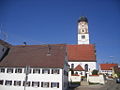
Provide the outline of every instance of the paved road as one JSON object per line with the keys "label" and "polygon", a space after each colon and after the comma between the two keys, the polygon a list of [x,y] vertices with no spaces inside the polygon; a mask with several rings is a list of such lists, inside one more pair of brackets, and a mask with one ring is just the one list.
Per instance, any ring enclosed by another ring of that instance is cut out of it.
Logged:
{"label": "paved road", "polygon": [[73,89],[73,88],[67,90],[120,90],[120,84],[116,84],[115,80],[108,80],[106,84],[104,85],[94,85],[84,86],[80,86],[76,88]]}

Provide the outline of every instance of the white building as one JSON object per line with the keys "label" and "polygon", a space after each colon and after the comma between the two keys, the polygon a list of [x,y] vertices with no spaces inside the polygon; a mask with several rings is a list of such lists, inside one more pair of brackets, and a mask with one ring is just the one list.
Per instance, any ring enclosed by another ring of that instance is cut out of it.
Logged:
{"label": "white building", "polygon": [[0,40],[0,62],[1,60],[5,55],[7,50],[9,50],[9,49],[11,45],[6,42],[2,40]]}
{"label": "white building", "polygon": [[101,73],[108,76],[112,76],[112,68],[116,66],[118,66],[118,64],[108,63],[102,63],[104,64],[99,64],[99,73]]}
{"label": "white building", "polygon": [[66,45],[62,44],[54,45],[33,45],[17,46],[12,46],[8,54],[0,63],[0,90],[66,90],[68,86],[68,65]]}
{"label": "white building", "polygon": [[[96,51],[95,46],[94,44],[90,44],[88,29],[88,21],[86,17],[81,17],[78,21],[78,44],[76,45],[67,45],[68,49],[68,57],[70,68],[72,68],[74,71],[75,74],[76,72],[82,76],[87,76],[87,72],[88,73],[92,74],[91,73],[95,68],[96,70]],[[81,67],[82,71],[81,70],[77,71],[74,69],[78,67]]]}

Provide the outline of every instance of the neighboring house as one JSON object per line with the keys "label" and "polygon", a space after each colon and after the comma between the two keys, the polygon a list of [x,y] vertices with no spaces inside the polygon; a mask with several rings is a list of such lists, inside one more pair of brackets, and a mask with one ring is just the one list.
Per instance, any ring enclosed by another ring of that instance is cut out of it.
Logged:
{"label": "neighboring house", "polygon": [[108,76],[112,76],[112,68],[116,66],[118,66],[118,64],[112,64],[114,63],[110,64],[112,63],[107,63],[105,64],[99,64],[99,73],[100,73],[104,74]]}
{"label": "neighboring house", "polygon": [[112,68],[112,74],[113,78],[120,77],[119,75],[118,77],[118,73],[120,76],[120,67],[119,66],[115,66],[113,67]]}
{"label": "neighboring house", "polygon": [[0,62],[2,59],[6,54],[11,46],[11,45],[6,42],[2,40],[0,40]]}
{"label": "neighboring house", "polygon": [[57,44],[55,45],[32,45],[16,46],[12,46],[8,54],[0,63],[0,90],[66,90],[68,86],[68,67],[69,67],[68,63],[67,54],[66,45],[62,44]]}

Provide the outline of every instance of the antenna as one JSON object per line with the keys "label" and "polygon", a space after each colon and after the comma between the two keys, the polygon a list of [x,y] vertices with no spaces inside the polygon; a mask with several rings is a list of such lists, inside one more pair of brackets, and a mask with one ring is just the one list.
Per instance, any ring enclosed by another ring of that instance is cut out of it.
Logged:
{"label": "antenna", "polygon": [[7,36],[7,32],[6,34],[2,29],[3,25],[2,23],[0,26],[0,39],[5,40],[7,40],[8,34]]}

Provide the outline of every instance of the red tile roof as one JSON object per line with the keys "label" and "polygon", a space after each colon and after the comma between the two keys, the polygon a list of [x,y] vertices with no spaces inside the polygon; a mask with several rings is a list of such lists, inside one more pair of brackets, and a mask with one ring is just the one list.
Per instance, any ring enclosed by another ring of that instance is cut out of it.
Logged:
{"label": "red tile roof", "polygon": [[75,71],[84,71],[84,69],[80,66],[82,65],[79,65],[75,67],[74,70]]}
{"label": "red tile roof", "polygon": [[89,44],[87,45],[67,45],[68,53],[68,60],[71,61],[96,61],[96,55],[95,46],[93,44]]}
{"label": "red tile roof", "polygon": [[11,47],[11,48],[8,54],[0,63],[0,67],[23,67],[27,66],[34,67],[51,68],[60,68],[64,67],[64,62],[66,55],[66,45],[62,44],[56,44],[54,45],[33,45],[19,46],[15,46]]}
{"label": "red tile roof", "polygon": [[117,66],[119,65],[117,64],[100,64],[100,69],[103,70],[112,70],[112,67]]}

